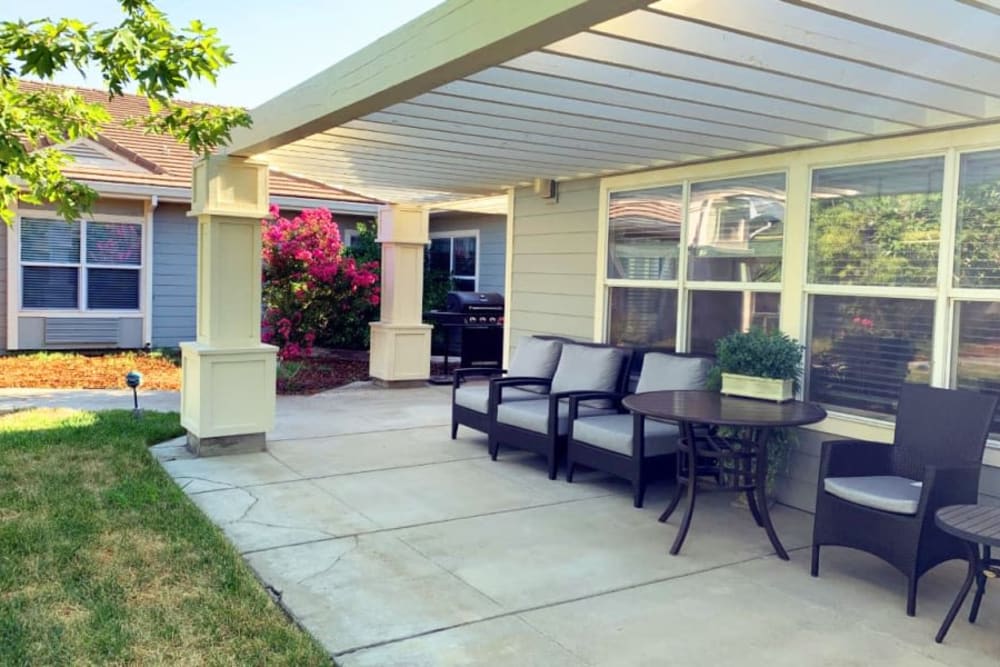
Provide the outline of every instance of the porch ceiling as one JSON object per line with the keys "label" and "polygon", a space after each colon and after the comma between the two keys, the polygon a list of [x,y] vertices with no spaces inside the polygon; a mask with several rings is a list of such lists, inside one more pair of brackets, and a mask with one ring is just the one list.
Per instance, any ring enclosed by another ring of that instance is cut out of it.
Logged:
{"label": "porch ceiling", "polygon": [[[603,15],[594,9],[599,3],[578,2],[537,34],[498,46],[496,41],[448,63],[450,76],[413,77],[406,83],[390,82],[348,105],[337,101],[283,122],[281,112],[357,73],[339,65],[253,111],[265,122],[234,137],[232,154],[256,154],[277,168],[390,201],[444,201],[498,193],[538,177],[566,179],[998,120],[1000,113],[1000,3],[995,0],[666,0],[659,2],[605,2]],[[455,21],[477,1],[448,3],[390,35],[418,50],[423,19],[438,11],[442,21]],[[364,63],[377,77],[385,62]],[[344,95],[327,91],[325,100]],[[406,58],[405,47],[392,56]]]}

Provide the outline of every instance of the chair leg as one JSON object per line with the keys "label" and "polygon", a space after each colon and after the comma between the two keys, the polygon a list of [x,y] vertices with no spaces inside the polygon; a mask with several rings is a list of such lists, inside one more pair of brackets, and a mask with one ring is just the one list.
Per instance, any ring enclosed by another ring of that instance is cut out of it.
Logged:
{"label": "chair leg", "polygon": [[633,483],[633,504],[635,508],[642,508],[643,504],[646,484],[644,480],[640,480]]}
{"label": "chair leg", "polygon": [[488,441],[488,449],[490,456],[491,460],[496,461],[497,459],[499,447],[499,442],[494,439],[490,438]]}
{"label": "chair leg", "polygon": [[458,425],[459,426],[458,422],[453,420],[451,424],[451,439],[454,440],[457,438]]}
{"label": "chair leg", "polygon": [[907,593],[906,614],[911,617],[915,616],[916,608],[916,602],[918,581],[919,579],[915,572],[907,578]]}
{"label": "chair leg", "polygon": [[567,461],[567,469],[566,480],[568,483],[572,483],[576,466],[575,462]]}
{"label": "chair leg", "polygon": [[810,573],[812,577],[818,577],[819,573],[820,545],[814,544],[812,547],[811,566]]}
{"label": "chair leg", "polygon": [[548,478],[551,480],[555,480],[557,476],[558,459],[555,455],[550,453],[548,457]]}

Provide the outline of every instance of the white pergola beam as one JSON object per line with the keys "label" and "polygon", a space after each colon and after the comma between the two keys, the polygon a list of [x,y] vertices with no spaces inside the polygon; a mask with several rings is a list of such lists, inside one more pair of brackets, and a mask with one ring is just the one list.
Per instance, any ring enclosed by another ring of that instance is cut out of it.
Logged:
{"label": "white pergola beam", "polygon": [[435,87],[537,49],[554,40],[572,35],[597,23],[649,4],[650,0],[537,0],[512,7],[507,3],[494,0],[449,0],[331,67],[253,110],[254,127],[234,131],[228,152],[235,155],[254,155],[330,128],[410,98]]}

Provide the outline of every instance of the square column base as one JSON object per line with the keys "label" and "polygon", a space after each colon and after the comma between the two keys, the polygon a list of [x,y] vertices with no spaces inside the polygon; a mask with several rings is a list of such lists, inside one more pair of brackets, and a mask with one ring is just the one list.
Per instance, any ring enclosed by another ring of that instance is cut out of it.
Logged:
{"label": "square column base", "polygon": [[266,450],[266,440],[264,432],[240,435],[202,438],[188,431],[186,447],[194,456],[203,457],[262,452]]}
{"label": "square column base", "polygon": [[426,381],[430,374],[431,326],[423,324],[407,325],[400,325],[377,322],[371,324],[370,374],[377,383],[397,383],[403,381]]}
{"label": "square column base", "polygon": [[263,434],[274,427],[276,396],[276,347],[269,345],[235,348],[214,348],[202,343],[181,342],[182,363],[181,423],[188,431],[189,448],[196,453],[207,455],[231,452],[243,452],[248,443],[255,443],[255,452],[263,448]]}

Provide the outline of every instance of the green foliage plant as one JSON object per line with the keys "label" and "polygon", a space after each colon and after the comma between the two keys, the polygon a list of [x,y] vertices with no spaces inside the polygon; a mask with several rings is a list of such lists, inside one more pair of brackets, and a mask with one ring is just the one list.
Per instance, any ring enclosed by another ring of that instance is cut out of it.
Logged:
{"label": "green foliage plant", "polygon": [[243,109],[181,103],[173,100],[193,79],[215,82],[219,71],[233,62],[227,47],[221,43],[215,30],[194,19],[186,28],[177,31],[151,0],[117,0],[125,17],[117,26],[101,29],[73,18],[0,21],[0,220],[12,224],[14,203],[19,199],[31,204],[52,204],[65,219],[74,221],[90,210],[98,195],[95,190],[64,175],[62,171],[73,159],[57,146],[81,138],[95,139],[110,116],[100,104],[88,103],[75,91],[20,86],[19,76],[49,81],[64,70],[97,71],[111,99],[132,88],[148,100],[148,114],[129,121],[144,128],[147,133],[169,135],[201,156],[228,142],[232,129],[251,125],[250,115]]}
{"label": "green foliage plant", "polygon": [[[794,392],[798,393],[802,371],[802,346],[786,334],[777,330],[767,331],[756,327],[744,332],[736,331],[716,341],[716,365],[709,375],[708,388],[718,390],[721,386],[721,374],[726,373],[793,381]],[[783,428],[771,429],[768,444],[768,464],[766,487],[768,494],[773,494],[777,476],[787,471],[790,453],[794,440],[794,430]],[[719,434],[728,437],[737,435],[736,429],[726,428]]]}
{"label": "green foliage plant", "polygon": [[716,364],[711,381],[717,386],[721,381],[721,373],[727,373],[783,380],[793,380],[794,391],[798,392],[802,373],[802,355],[803,347],[795,340],[779,330],[766,331],[761,328],[755,327],[745,332],[735,331],[716,342]]}

